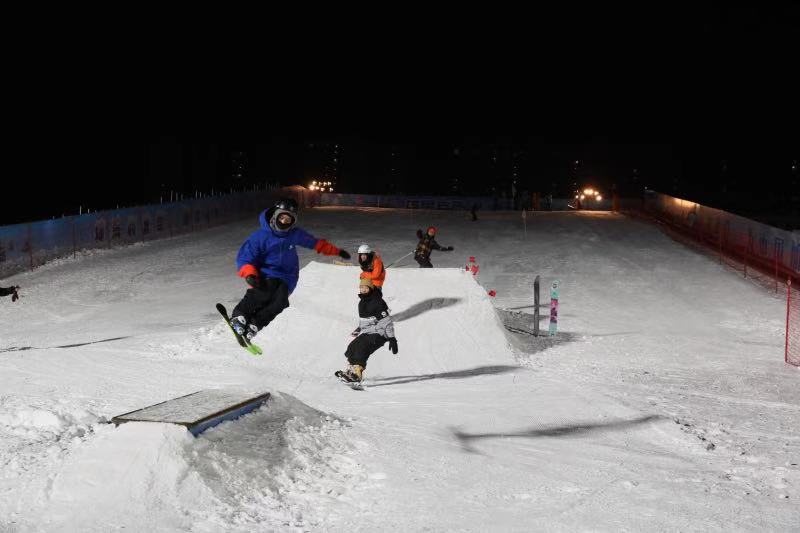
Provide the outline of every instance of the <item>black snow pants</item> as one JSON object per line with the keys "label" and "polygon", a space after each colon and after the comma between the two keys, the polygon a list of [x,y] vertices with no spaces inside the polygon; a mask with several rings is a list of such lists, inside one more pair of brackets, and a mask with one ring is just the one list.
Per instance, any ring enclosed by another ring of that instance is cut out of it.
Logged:
{"label": "black snow pants", "polygon": [[270,323],[280,313],[289,306],[288,295],[288,286],[282,280],[275,278],[269,278],[261,281],[259,287],[249,288],[241,301],[234,309],[231,316],[244,316],[249,324],[253,324],[260,330]]}
{"label": "black snow pants", "polygon": [[0,296],[2,296],[13,295],[15,291],[16,293],[16,288],[13,286],[6,288],[0,287]]}
{"label": "black snow pants", "polygon": [[359,365],[366,368],[367,362],[370,355],[376,351],[386,343],[388,339],[377,333],[361,335],[351,341],[346,350],[345,356],[351,365]]}
{"label": "black snow pants", "polygon": [[433,266],[430,260],[429,256],[425,257],[417,255],[415,255],[415,259],[418,263],[420,266],[420,268],[433,268]]}

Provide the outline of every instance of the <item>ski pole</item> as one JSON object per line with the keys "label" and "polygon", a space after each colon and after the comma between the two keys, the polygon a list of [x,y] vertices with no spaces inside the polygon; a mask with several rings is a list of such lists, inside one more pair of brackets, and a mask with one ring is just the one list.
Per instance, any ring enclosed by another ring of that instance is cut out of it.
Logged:
{"label": "ski pole", "polygon": [[412,250],[412,251],[398,259],[394,261],[388,265],[383,268],[388,268],[404,259],[415,252],[415,250]]}

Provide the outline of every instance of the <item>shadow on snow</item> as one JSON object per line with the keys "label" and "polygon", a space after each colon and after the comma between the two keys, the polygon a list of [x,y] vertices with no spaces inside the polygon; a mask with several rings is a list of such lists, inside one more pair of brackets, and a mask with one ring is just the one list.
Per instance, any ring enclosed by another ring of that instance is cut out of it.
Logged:
{"label": "shadow on snow", "polygon": [[658,415],[648,415],[632,419],[601,423],[590,423],[558,425],[545,425],[518,431],[482,433],[469,433],[461,431],[455,428],[451,428],[452,435],[458,440],[463,450],[470,453],[479,453],[472,445],[475,441],[500,438],[551,438],[579,436],[597,432],[619,431],[666,418]]}
{"label": "shadow on snow", "polygon": [[462,300],[459,298],[430,298],[416,304],[405,310],[393,315],[394,322],[400,322],[420,315],[428,311],[439,308],[449,307]]}
{"label": "shadow on snow", "polygon": [[439,379],[458,379],[469,378],[484,375],[493,375],[517,371],[526,371],[522,367],[511,365],[489,365],[470,369],[430,374],[407,376],[397,376],[385,378],[370,379],[370,388],[381,386],[402,384]]}

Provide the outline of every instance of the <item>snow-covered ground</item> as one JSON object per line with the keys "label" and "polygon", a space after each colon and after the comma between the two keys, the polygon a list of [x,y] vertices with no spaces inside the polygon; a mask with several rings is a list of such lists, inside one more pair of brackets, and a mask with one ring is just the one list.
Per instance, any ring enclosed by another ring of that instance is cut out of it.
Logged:
{"label": "snow-covered ground", "polygon": [[[441,244],[455,246],[455,253],[433,253],[434,270],[417,269],[410,259],[389,270],[384,293],[396,319],[399,355],[380,349],[368,363],[366,391],[353,391],[333,378],[356,321],[357,269],[333,265],[330,259],[302,250],[303,271],[289,308],[257,338],[266,355],[255,358],[237,346],[213,306],[218,300],[233,307],[245,290],[233,264],[238,245],[257,225],[255,220],[181,237],[64,260],[3,281],[23,285],[21,301],[0,300],[0,531],[199,531],[733,531],[798,531],[800,522],[800,371],[782,363],[784,302],[708,258],[679,245],[649,225],[609,213],[537,213],[527,218],[527,234],[518,213],[480,213],[478,223],[462,212],[319,208],[302,212],[301,226],[352,251],[363,241],[371,242],[389,263],[414,248],[416,228],[437,225]],[[274,393],[264,408],[193,438],[180,425],[103,423],[115,415],[209,387]],[[491,306],[531,310],[534,276],[542,275],[544,305],[550,281],[561,279],[560,331],[555,340],[506,333]],[[468,256],[476,256],[480,269],[477,279],[462,270]]]}

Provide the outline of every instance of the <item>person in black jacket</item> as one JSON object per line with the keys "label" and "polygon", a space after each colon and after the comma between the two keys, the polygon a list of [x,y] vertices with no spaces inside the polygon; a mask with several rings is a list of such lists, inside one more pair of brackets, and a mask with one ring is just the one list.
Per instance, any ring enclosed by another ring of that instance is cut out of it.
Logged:
{"label": "person in black jacket", "polygon": [[360,280],[359,289],[359,300],[358,311],[360,320],[358,336],[350,342],[346,350],[345,355],[349,364],[347,369],[335,373],[342,381],[358,383],[362,381],[368,358],[388,341],[390,351],[395,354],[399,352],[392,319],[387,305],[382,296],[382,292],[376,289],[371,279],[365,278]]}
{"label": "person in black jacket", "polygon": [[13,286],[6,288],[0,287],[0,296],[5,296],[12,295],[12,301],[15,301],[19,299],[19,296],[17,291],[21,286]]}
{"label": "person in black jacket", "polygon": [[417,261],[421,268],[432,268],[433,266],[430,260],[430,255],[432,250],[437,250],[445,252],[454,250],[452,246],[444,247],[440,246],[435,240],[436,228],[432,226],[427,229],[427,231],[424,235],[420,229],[417,230],[417,236],[419,240],[415,253],[415,260]]}

